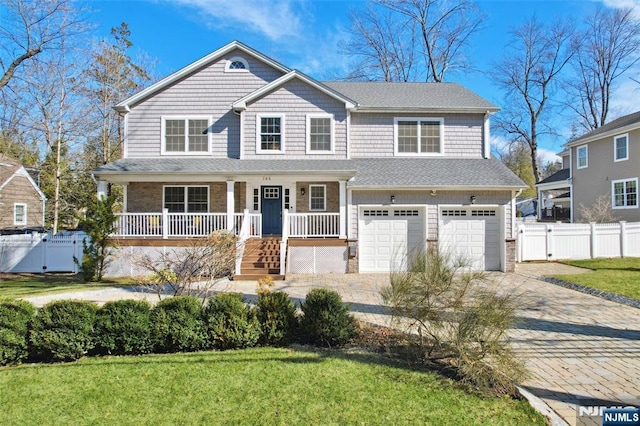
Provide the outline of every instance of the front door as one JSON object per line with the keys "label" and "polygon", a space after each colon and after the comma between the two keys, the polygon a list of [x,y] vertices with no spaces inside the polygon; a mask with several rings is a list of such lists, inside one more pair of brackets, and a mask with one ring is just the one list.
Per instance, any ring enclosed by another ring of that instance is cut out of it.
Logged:
{"label": "front door", "polygon": [[262,186],[261,189],[262,194],[261,198],[262,214],[262,230],[265,235],[282,235],[282,186]]}

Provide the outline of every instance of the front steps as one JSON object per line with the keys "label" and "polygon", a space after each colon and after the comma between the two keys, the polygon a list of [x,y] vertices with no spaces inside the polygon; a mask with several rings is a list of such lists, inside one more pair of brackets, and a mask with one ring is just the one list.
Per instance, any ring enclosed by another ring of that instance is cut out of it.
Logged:
{"label": "front steps", "polygon": [[280,239],[276,238],[265,238],[261,239],[250,239],[245,242],[244,253],[241,262],[241,274],[235,276],[235,280],[257,280],[269,275],[275,280],[284,280],[284,276],[280,274]]}

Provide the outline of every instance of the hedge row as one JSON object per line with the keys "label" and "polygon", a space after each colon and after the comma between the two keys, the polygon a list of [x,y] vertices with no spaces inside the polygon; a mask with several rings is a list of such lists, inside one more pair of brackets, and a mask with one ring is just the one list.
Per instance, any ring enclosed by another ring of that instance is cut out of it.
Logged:
{"label": "hedge row", "polygon": [[155,352],[163,353],[209,349],[223,350],[252,347],[257,345],[282,346],[296,341],[321,346],[342,346],[356,335],[356,324],[337,292],[322,289],[312,289],[301,306],[302,314],[298,315],[295,305],[285,292],[260,293],[256,306],[246,305],[240,293],[222,293],[209,300],[205,307],[196,297],[182,296],[164,299],[153,307],[145,301],[125,300],[109,302],[99,308],[95,303],[73,300],[53,301],[37,311],[30,303],[18,300],[0,301],[0,365],[16,364],[28,358],[34,361],[73,361],[85,355],[134,355]]}

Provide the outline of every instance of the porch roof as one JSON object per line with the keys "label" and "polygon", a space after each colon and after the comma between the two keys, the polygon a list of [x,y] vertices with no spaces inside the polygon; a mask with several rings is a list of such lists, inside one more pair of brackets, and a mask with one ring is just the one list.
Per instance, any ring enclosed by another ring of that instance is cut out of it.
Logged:
{"label": "porch roof", "polygon": [[442,158],[367,158],[332,160],[291,159],[283,160],[244,160],[225,158],[126,158],[94,169],[93,172],[98,178],[114,182],[145,181],[154,175],[154,181],[164,177],[168,180],[176,179],[176,175],[183,177],[201,177],[209,180],[214,176],[222,180],[231,179],[238,180],[245,176],[263,175],[267,174],[278,175],[324,176],[349,180],[348,186],[352,188],[372,189],[379,188],[458,188],[462,187],[516,189],[523,188],[527,185],[514,175],[506,166],[496,159]]}

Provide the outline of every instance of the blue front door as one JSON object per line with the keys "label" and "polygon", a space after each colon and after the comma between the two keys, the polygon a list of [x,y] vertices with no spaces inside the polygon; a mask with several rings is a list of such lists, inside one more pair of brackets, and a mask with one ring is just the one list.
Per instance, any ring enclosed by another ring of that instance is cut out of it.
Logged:
{"label": "blue front door", "polygon": [[262,186],[261,190],[262,222],[262,233],[268,235],[282,235],[282,186]]}

